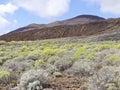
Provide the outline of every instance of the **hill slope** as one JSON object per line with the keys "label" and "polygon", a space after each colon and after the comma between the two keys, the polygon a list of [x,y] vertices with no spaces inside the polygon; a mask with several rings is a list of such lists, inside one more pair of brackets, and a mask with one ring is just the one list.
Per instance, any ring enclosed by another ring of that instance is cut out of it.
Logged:
{"label": "hill slope", "polygon": [[98,35],[108,33],[109,36],[109,33],[120,32],[120,20],[119,18],[117,19],[110,19],[101,21],[93,22],[85,24],[81,24],[71,25],[58,26],[46,28],[40,29],[36,29],[24,32],[15,33],[11,33],[0,36],[0,39],[3,40],[9,41],[14,40],[36,40],[47,39],[56,38],[67,37],[71,37],[76,36],[85,37],[93,35],[97,36],[95,35]]}
{"label": "hill slope", "polygon": [[84,24],[97,21],[106,20],[104,18],[92,15],[82,15],[69,19],[61,21],[58,21],[47,24],[36,24],[34,23],[29,25],[15,30],[9,33],[15,33],[27,31],[38,29],[40,29],[44,28],[57,26],[66,25],[71,25],[80,24]]}
{"label": "hill slope", "polygon": [[[0,90],[38,90],[35,88],[44,88],[40,90],[120,90],[119,80],[120,76],[120,41],[104,41],[90,42],[86,42],[87,38],[86,40],[82,40],[78,38],[73,38],[69,37],[71,38],[54,39],[48,40],[26,41],[15,41],[9,42],[1,41],[0,44],[0,76],[1,74],[0,81]],[[16,86],[15,88],[11,89],[9,89],[13,87]],[[105,84],[100,84],[103,83]],[[34,87],[35,89],[32,88]]]}

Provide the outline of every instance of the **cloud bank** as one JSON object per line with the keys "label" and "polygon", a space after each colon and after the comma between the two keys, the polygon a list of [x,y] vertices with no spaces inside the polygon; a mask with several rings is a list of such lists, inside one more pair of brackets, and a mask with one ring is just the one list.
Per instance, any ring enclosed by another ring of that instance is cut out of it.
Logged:
{"label": "cloud bank", "polygon": [[100,11],[104,13],[109,13],[113,14],[118,15],[120,14],[120,0],[84,0],[95,4],[98,4],[100,7]]}
{"label": "cloud bank", "polygon": [[8,14],[12,14],[18,9],[17,6],[14,5],[10,3],[6,3],[8,4],[0,4],[0,29],[5,27],[11,23],[4,17]]}
{"label": "cloud bank", "polygon": [[15,4],[17,4],[17,6],[21,7],[26,10],[31,12],[39,16],[40,17],[46,18],[59,16],[63,14],[69,10],[69,6],[70,0],[14,0]]}
{"label": "cloud bank", "polygon": [[[16,11],[20,9],[21,8],[22,8],[27,11],[39,16],[39,17],[44,18],[49,18],[56,17],[62,15],[68,11],[69,9],[69,4],[71,0],[9,0],[9,2],[5,4],[0,4],[0,29],[3,30],[4,30],[5,27],[10,27],[14,26],[11,24],[16,24],[17,22],[17,20],[9,21],[5,18],[10,14],[14,14],[15,12]],[[5,31],[0,31],[0,32],[4,32]]]}

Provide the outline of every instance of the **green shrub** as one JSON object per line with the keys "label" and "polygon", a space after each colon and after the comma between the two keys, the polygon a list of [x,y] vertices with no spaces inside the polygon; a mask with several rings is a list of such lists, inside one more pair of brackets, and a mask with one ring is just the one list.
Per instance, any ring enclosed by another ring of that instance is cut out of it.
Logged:
{"label": "green shrub", "polygon": [[118,60],[119,58],[119,56],[117,55],[113,55],[109,57],[108,60],[111,61]]}
{"label": "green shrub", "polygon": [[95,53],[91,53],[86,56],[86,60],[90,61],[95,59],[96,55]]}
{"label": "green shrub", "polygon": [[120,49],[120,44],[118,44],[114,46],[116,49]]}
{"label": "green shrub", "polygon": [[26,57],[26,59],[29,59],[36,60],[40,59],[41,55],[41,50],[37,49],[33,49],[35,50],[29,52]]}
{"label": "green shrub", "polygon": [[47,61],[48,63],[54,65],[56,62],[61,60],[61,58],[57,56],[51,56]]}
{"label": "green shrub", "polygon": [[62,73],[58,72],[55,72],[52,74],[56,77],[62,77]]}
{"label": "green shrub", "polygon": [[17,77],[16,79],[16,74],[12,74],[12,73],[6,70],[0,70],[0,85],[5,85],[6,86],[11,84],[15,84],[17,80],[16,81]]}
{"label": "green shrub", "polygon": [[34,66],[37,68],[41,63],[42,65],[46,63],[42,60],[36,60]]}
{"label": "green shrub", "polygon": [[0,45],[6,44],[6,41],[0,41]]}
{"label": "green shrub", "polygon": [[102,44],[98,46],[100,50],[108,49],[112,46],[109,44]]}
{"label": "green shrub", "polygon": [[1,69],[0,74],[0,78],[2,78],[10,75],[10,72],[6,71],[2,71]]}
{"label": "green shrub", "polygon": [[83,55],[84,55],[86,51],[86,47],[85,46],[83,47],[76,48],[76,50],[72,57],[73,60],[76,60],[80,58],[82,54]]}
{"label": "green shrub", "polygon": [[53,49],[48,48],[44,49],[43,51],[41,51],[43,55],[50,55],[51,56],[59,54],[65,51],[65,49]]}

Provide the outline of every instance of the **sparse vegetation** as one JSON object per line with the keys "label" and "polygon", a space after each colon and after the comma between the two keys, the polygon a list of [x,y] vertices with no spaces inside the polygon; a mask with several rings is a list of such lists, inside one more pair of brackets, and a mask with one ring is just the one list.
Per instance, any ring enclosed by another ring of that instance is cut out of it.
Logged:
{"label": "sparse vegetation", "polygon": [[40,64],[44,65],[46,63],[42,60],[36,60],[34,66],[37,68]]}
{"label": "sparse vegetation", "polygon": [[86,56],[86,60],[90,61],[95,59],[96,55],[96,54],[92,52],[93,53],[91,53]]}
{"label": "sparse vegetation", "polygon": [[119,58],[119,56],[117,55],[113,55],[108,58],[109,61],[118,60]]}
{"label": "sparse vegetation", "polygon": [[[54,78],[52,77],[57,78],[69,77],[88,78],[92,78],[86,82],[89,84],[89,88],[93,88],[92,86],[96,85],[96,88],[99,83],[94,81],[94,79],[98,80],[100,79],[94,76],[97,75],[101,77],[102,71],[104,71],[105,66],[106,67],[112,67],[113,70],[115,67],[120,65],[120,43],[118,40],[117,42],[113,41],[109,41],[89,42],[80,42],[83,40],[75,39],[74,39],[70,41],[66,39],[61,40],[57,39],[59,40],[53,40],[33,41],[19,41],[5,42],[1,41],[0,48],[0,64],[2,69],[4,67],[9,71],[3,70],[0,71],[0,89],[5,86],[4,84],[8,85],[12,87],[13,86],[18,86],[27,90],[34,88],[34,90],[46,88],[48,88],[43,85],[50,84],[48,79]],[[114,90],[116,88],[119,90],[117,84],[118,86],[118,82],[116,78],[114,82],[111,79],[112,84],[105,81],[106,85],[105,83],[106,86],[100,85],[100,88],[103,88],[97,90],[108,90],[113,86],[115,86],[111,88]],[[17,77],[16,78],[18,79],[13,79],[14,75],[10,73],[15,73]],[[108,78],[110,76],[106,76],[104,79]],[[20,81],[18,85],[17,84],[18,81]],[[112,77],[114,80],[114,75]],[[10,81],[5,81],[5,80],[9,80]],[[104,76],[106,75],[104,72]],[[118,79],[119,81],[119,77],[117,77]],[[94,83],[98,83],[98,84],[94,84]],[[111,72],[113,71],[108,70]],[[42,82],[45,81],[47,82]],[[101,80],[100,83],[102,82]],[[115,82],[117,83],[112,83]]]}
{"label": "sparse vegetation", "polygon": [[82,46],[84,47],[78,47],[76,48],[76,52],[74,54],[72,58],[74,60],[78,60],[81,56],[85,54],[86,48],[86,46]]}

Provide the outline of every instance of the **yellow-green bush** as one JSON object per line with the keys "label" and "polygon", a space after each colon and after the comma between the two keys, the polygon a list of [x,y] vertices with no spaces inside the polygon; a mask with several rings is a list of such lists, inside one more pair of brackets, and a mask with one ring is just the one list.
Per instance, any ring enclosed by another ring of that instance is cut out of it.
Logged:
{"label": "yellow-green bush", "polygon": [[0,78],[2,78],[6,76],[9,76],[10,74],[10,72],[3,70],[1,70],[0,73]]}
{"label": "yellow-green bush", "polygon": [[108,60],[111,61],[118,60],[119,58],[119,56],[117,55],[113,55],[109,57]]}
{"label": "yellow-green bush", "polygon": [[86,51],[86,46],[81,47],[77,48],[76,49],[76,50],[72,57],[73,60],[76,60],[80,58],[82,54],[83,55],[84,55]]}
{"label": "yellow-green bush", "polygon": [[92,49],[96,51],[101,50],[110,49],[111,47],[111,45],[109,44],[104,44],[106,43],[102,44],[99,44],[95,45],[94,49]]}
{"label": "yellow-green bush", "polygon": [[36,60],[34,66],[37,68],[40,64],[44,64],[46,63],[42,60]]}
{"label": "yellow-green bush", "polygon": [[50,55],[51,56],[59,54],[65,51],[65,49],[53,49],[47,48],[43,50],[40,52],[44,55]]}
{"label": "yellow-green bush", "polygon": [[91,53],[86,56],[86,60],[90,61],[95,59],[96,55],[95,53]]}
{"label": "yellow-green bush", "polygon": [[114,46],[116,49],[120,49],[120,44],[118,44]]}
{"label": "yellow-green bush", "polygon": [[6,43],[6,41],[0,41],[0,45],[2,45]]}
{"label": "yellow-green bush", "polygon": [[99,46],[100,50],[108,49],[112,46],[109,44],[102,44]]}

